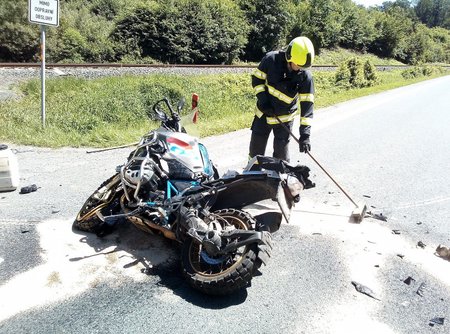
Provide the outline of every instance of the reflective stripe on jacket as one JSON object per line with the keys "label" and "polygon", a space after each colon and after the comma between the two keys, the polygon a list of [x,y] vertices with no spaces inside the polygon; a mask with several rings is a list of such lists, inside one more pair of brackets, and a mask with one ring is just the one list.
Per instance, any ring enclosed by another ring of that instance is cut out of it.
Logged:
{"label": "reflective stripe on jacket", "polygon": [[[266,114],[274,113],[284,122],[292,121],[298,113],[300,108],[301,119],[300,117],[301,132],[308,135],[310,131],[311,119],[313,115],[314,93],[314,86],[312,74],[309,70],[294,72],[289,72],[284,51],[273,51],[266,54],[256,69],[252,72],[252,85],[258,100],[258,107],[256,109],[256,116],[261,117],[265,111]],[[273,117],[267,116],[267,124],[278,124],[278,121]]]}

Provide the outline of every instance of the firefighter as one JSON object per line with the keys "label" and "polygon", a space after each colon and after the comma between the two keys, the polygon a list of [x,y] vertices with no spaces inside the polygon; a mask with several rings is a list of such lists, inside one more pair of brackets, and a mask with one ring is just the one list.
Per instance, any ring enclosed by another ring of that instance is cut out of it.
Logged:
{"label": "firefighter", "polygon": [[255,116],[251,127],[252,131],[249,150],[249,159],[257,155],[264,155],[270,133],[273,129],[274,140],[273,145],[273,157],[290,161],[288,145],[290,140],[289,134],[273,115],[276,115],[292,131],[295,116],[300,115],[300,140],[299,151],[305,153],[311,150],[310,138],[311,122],[313,116],[314,90],[313,77],[309,69],[313,62],[315,53],[312,42],[306,37],[301,36],[292,40],[284,50],[268,52],[263,58],[252,74],[252,85],[257,98]]}

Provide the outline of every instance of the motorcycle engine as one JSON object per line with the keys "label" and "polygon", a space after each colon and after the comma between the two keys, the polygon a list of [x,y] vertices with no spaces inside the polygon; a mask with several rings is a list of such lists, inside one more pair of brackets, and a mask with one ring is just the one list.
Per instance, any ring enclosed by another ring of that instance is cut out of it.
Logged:
{"label": "motorcycle engine", "polygon": [[157,174],[155,170],[155,163],[151,160],[145,159],[147,160],[136,160],[127,166],[124,170],[124,178],[130,185],[135,187],[139,185],[154,190],[158,189],[159,184],[161,179]]}

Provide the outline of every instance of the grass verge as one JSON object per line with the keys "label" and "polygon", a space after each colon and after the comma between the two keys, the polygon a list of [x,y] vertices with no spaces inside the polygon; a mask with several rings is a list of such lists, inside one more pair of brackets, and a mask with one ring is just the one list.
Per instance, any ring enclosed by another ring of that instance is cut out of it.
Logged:
{"label": "grass verge", "polygon": [[[149,120],[146,113],[157,100],[166,97],[176,103],[182,96],[188,100],[193,92],[199,93],[201,114],[199,128],[201,137],[220,134],[248,127],[253,117],[255,98],[250,83],[250,74],[197,75],[182,76],[174,75],[157,75],[112,77],[90,80],[66,77],[47,80],[46,91],[46,128],[42,127],[40,104],[40,80],[32,80],[19,86],[21,98],[0,103],[0,141],[19,144],[49,147],[105,147],[135,142],[148,130],[156,128],[158,124]],[[315,110],[354,98],[379,92],[433,78],[448,73],[431,73],[427,76],[422,76],[405,79],[400,70],[379,73],[380,82],[376,86],[359,89],[344,89],[335,85],[333,72],[314,72],[316,91]]]}

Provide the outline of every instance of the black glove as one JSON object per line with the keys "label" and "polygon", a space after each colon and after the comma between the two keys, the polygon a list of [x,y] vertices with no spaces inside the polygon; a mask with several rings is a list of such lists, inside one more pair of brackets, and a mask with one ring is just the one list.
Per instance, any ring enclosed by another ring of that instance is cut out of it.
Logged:
{"label": "black glove", "polygon": [[300,138],[299,142],[299,146],[300,152],[304,153],[308,153],[311,149],[311,146],[309,137],[305,138]]}
{"label": "black glove", "polygon": [[261,103],[259,99],[257,102],[257,107],[261,112],[267,116],[272,116],[274,115],[274,111],[273,107],[271,107],[269,103]]}

